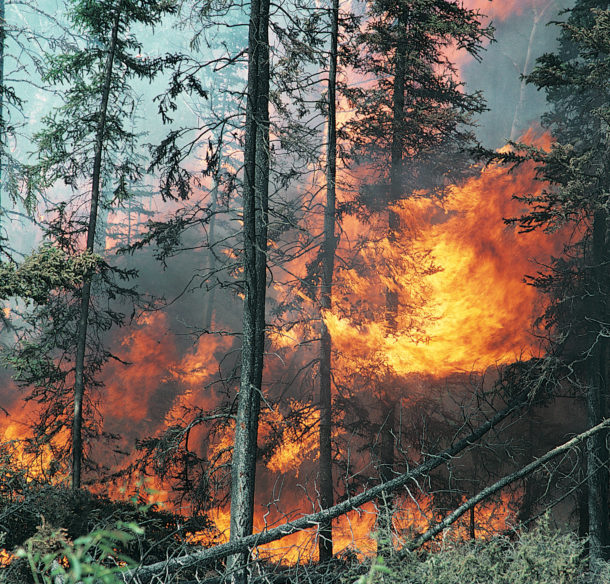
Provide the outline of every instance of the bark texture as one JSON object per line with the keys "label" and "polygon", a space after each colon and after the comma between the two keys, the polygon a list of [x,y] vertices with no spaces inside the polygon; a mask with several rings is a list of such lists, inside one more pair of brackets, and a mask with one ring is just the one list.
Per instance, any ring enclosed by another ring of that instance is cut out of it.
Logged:
{"label": "bark texture", "polygon": [[[267,244],[269,157],[269,119],[268,110],[269,88],[269,49],[268,40],[269,0],[254,0],[251,5],[249,24],[248,80],[244,161],[244,186],[243,221],[244,243],[243,261],[244,297],[241,372],[239,389],[231,475],[230,540],[235,540],[251,535],[253,528],[255,480],[258,428],[261,394],[265,333],[266,258]],[[227,566],[233,584],[245,584],[248,580],[248,552],[231,558]]]}
{"label": "bark texture", "polygon": [[[336,246],[335,231],[337,138],[336,131],[336,92],[339,13],[339,0],[333,0],[331,11],[331,43],[329,55],[328,108],[328,117],[327,121],[328,137],[326,179],[327,183],[324,219],[324,236],[322,266],[322,279],[320,299],[321,312],[332,309],[332,289]],[[332,341],[330,333],[322,317],[320,365],[320,427],[319,444],[320,500],[322,510],[333,506],[332,444],[331,440],[332,426],[332,394],[331,390],[332,352]],[[332,523],[328,521],[321,524],[319,535],[319,558],[321,562],[330,560],[333,554]]]}
{"label": "bark texture", "polygon": [[[80,313],[77,331],[77,344],[75,364],[74,403],[74,414],[72,434],[72,470],[71,485],[73,489],[79,489],[81,485],[83,453],[82,428],[83,424],[83,401],[85,389],[85,365],[89,311],[91,296],[92,274],[85,277],[81,294]],[[101,186],[101,173],[108,105],[111,88],[112,76],[121,16],[121,9],[117,6],[105,67],[98,121],[95,140],[90,208],[87,229],[86,249],[90,252],[94,251]]]}
{"label": "bark texture", "polygon": [[4,73],[5,59],[6,29],[5,10],[5,0],[0,0],[0,130],[1,134],[0,137],[0,227],[2,222],[1,214],[4,212],[2,208],[4,189],[4,168],[5,128],[4,112],[5,90],[5,75]]}
{"label": "bark texture", "polygon": [[[606,418],[607,408],[607,336],[599,327],[608,322],[607,305],[608,283],[608,236],[607,213],[603,210],[599,210],[594,213],[593,226],[591,259],[593,263],[590,296],[590,326],[592,327],[589,354],[586,366],[587,402],[588,425],[593,428]],[[608,431],[595,434],[588,441],[587,458],[590,568],[594,570],[599,562],[609,558],[609,550],[608,503],[609,503],[608,486],[610,478],[608,467],[609,455],[607,443]]]}
{"label": "bark texture", "polygon": [[[390,204],[388,212],[388,241],[391,246],[395,244],[400,235],[401,223],[399,214],[391,206],[403,197],[403,157],[405,122],[405,97],[407,58],[408,47],[405,37],[401,36],[397,41],[395,56],[392,103],[392,125],[390,179]],[[388,387],[381,401],[382,409],[382,422],[380,428],[380,474],[382,482],[387,482],[392,478],[394,465],[394,435],[396,402],[393,396],[392,388]],[[392,496],[387,493],[378,501],[379,513],[377,528],[379,535],[379,552],[386,546],[391,547],[393,506]],[[389,334],[396,333],[398,324],[399,300],[397,290],[390,287],[386,291],[386,327]],[[409,19],[408,8],[403,8],[399,17],[401,29],[407,29]]]}

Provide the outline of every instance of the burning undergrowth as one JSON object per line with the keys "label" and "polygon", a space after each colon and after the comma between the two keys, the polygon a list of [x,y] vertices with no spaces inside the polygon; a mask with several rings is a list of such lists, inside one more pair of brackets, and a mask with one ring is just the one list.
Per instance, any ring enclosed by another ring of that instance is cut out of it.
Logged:
{"label": "burning undergrowth", "polygon": [[[491,391],[502,368],[516,360],[538,358],[543,348],[530,328],[539,300],[534,289],[523,284],[523,275],[537,270],[533,258],[543,259],[562,250],[561,235],[552,239],[536,234],[518,234],[502,220],[521,212],[512,195],[541,189],[528,166],[512,171],[493,165],[481,169],[460,185],[450,186],[441,200],[419,193],[393,207],[404,227],[398,240],[390,241],[374,219],[363,224],[356,215],[344,218],[333,309],[323,315],[334,342],[335,419],[333,437],[338,500],[379,480],[382,472],[399,473],[440,447],[447,428],[460,428],[480,406],[471,396],[486,396],[489,407],[496,407]],[[128,367],[116,361],[104,370],[104,400],[100,402],[105,434],[117,437],[111,448],[96,444],[90,452],[111,479],[102,484],[91,474],[94,490],[118,499],[130,496],[142,473],[151,475],[154,502],[190,516],[210,517],[221,540],[228,537],[228,486],[238,338],[229,334],[202,333],[194,344],[178,333],[180,320],[200,321],[207,307],[189,300],[187,304],[149,313],[114,337],[115,352]],[[290,325],[272,329],[265,374],[265,401],[259,434],[260,455],[255,529],[262,529],[317,509],[317,439],[319,420],[315,395],[317,316],[312,296],[277,280],[273,301],[279,306],[294,293],[298,301],[279,314]],[[500,454],[479,473],[476,453],[462,460],[461,475],[438,474],[406,496],[393,500],[392,524],[397,541],[423,529],[445,507],[458,503],[486,476],[503,468]],[[455,532],[457,538],[479,536],[507,529],[514,520],[523,489],[479,507],[473,517]],[[367,554],[375,548],[377,505],[370,505],[337,521],[335,549]],[[315,534],[300,533],[270,546],[285,563],[316,558]],[[212,328],[222,331],[230,330],[233,300],[216,296]],[[384,291],[389,288],[397,293],[399,310],[393,327],[388,330]],[[16,416],[4,428],[4,438],[24,437],[22,428],[15,434]],[[290,264],[291,274],[308,269],[306,254]],[[209,536],[193,530],[192,541],[209,542]],[[25,410],[22,423],[33,414]]]}

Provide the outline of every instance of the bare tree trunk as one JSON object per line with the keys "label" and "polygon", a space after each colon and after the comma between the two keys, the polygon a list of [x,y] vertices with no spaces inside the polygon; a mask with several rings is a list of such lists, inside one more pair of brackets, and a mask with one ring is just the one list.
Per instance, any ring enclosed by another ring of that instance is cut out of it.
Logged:
{"label": "bare tree trunk", "polygon": [[[524,482],[524,492],[517,518],[518,523],[525,523],[529,522],[533,514],[534,504],[536,496],[535,490],[536,488],[536,482],[531,476],[527,476]],[[532,460],[534,453],[533,443],[535,438],[533,412],[528,412],[527,429],[526,456],[528,460]]]}
{"label": "bare tree trunk", "polygon": [[[336,132],[336,96],[339,8],[339,0],[333,0],[331,11],[331,43],[329,55],[328,106],[327,132],[328,136],[326,178],[327,183],[324,219],[324,234],[320,304],[322,311],[332,309],[332,292],[334,265],[336,247],[335,230],[337,137]],[[332,341],[330,333],[322,317],[320,368],[320,431],[319,460],[321,508],[326,509],[333,506],[332,444],[331,440],[332,416],[331,374],[332,366]],[[321,562],[331,560],[333,553],[332,522],[321,523],[319,535],[319,558]]]}
{"label": "bare tree trunk", "polygon": [[[592,251],[593,271],[591,297],[592,306],[590,324],[593,328],[591,340],[590,356],[587,362],[587,403],[588,425],[592,428],[605,419],[607,407],[607,339],[600,329],[601,323],[607,322],[607,309],[608,279],[606,274],[608,263],[607,213],[603,210],[597,210],[594,215]],[[610,477],[608,469],[609,457],[607,442],[608,431],[596,434],[588,440],[587,459],[589,528],[589,555],[590,567],[593,572],[599,563],[609,557],[608,499],[608,484]]]}
{"label": "bare tree trunk", "polygon": [[[83,456],[82,429],[83,421],[83,401],[85,386],[85,362],[89,309],[91,294],[92,276],[85,277],[81,294],[80,313],[77,331],[77,347],[75,365],[74,405],[74,415],[72,435],[72,489],[79,489],[81,485],[81,471]],[[121,9],[117,6],[105,68],[99,116],[96,133],[90,209],[87,230],[86,250],[94,252],[101,183],[101,169],[107,113],[116,48],[120,22]]]}
{"label": "bare tree trunk", "polygon": [[[2,226],[4,210],[2,206],[3,202],[4,188],[4,158],[6,135],[6,128],[4,116],[5,86],[5,76],[4,72],[5,60],[6,28],[5,11],[5,0],[0,0],[0,230]],[[2,234],[0,231],[0,242],[2,239]]]}
{"label": "bare tree trunk", "polygon": [[476,539],[476,535],[475,506],[473,505],[470,510],[469,523],[469,536],[471,540],[475,540]]}
{"label": "bare tree trunk", "polygon": [[[407,47],[406,39],[402,36],[398,41],[396,49],[393,88],[393,102],[390,180],[390,204],[388,212],[388,238],[390,245],[396,244],[401,230],[400,216],[391,206],[402,197],[403,174],[404,114],[405,98]],[[380,427],[380,441],[381,445],[380,462],[381,481],[386,482],[392,477],[394,464],[394,428],[396,403],[391,395],[386,395],[382,400],[382,423]],[[379,515],[377,523],[377,529],[379,533],[379,543],[381,547],[387,545],[391,547],[392,511],[393,504],[391,495],[385,495],[379,501]],[[386,305],[385,310],[387,333],[396,333],[399,303],[397,290],[389,288],[386,291]],[[409,17],[407,9],[399,15],[401,27],[407,27]]]}
{"label": "bare tree trunk", "polygon": [[[268,27],[269,15],[269,0],[252,0],[249,24],[249,55],[244,164],[245,168],[243,218],[244,240],[244,299],[241,372],[232,463],[230,539],[234,540],[250,535],[253,529],[255,477],[265,334],[265,308],[269,157],[269,119],[268,114],[269,68]],[[248,580],[248,552],[231,557],[228,566],[234,584],[246,584]]]}
{"label": "bare tree trunk", "polygon": [[[393,88],[392,136],[391,151],[390,184],[390,206],[388,220],[388,237],[390,244],[396,242],[401,228],[399,215],[392,208],[392,204],[398,201],[402,196],[403,171],[404,117],[407,49],[405,36],[398,39],[395,57],[395,66]],[[386,324],[390,332],[395,332],[397,327],[398,295],[395,290],[386,290]],[[401,12],[399,17],[401,27],[408,27],[408,13]]]}
{"label": "bare tree trunk", "polygon": [[[208,274],[210,278],[215,276],[217,264],[214,248],[216,241],[216,218],[218,191],[217,181],[211,192],[210,210],[211,214],[209,223],[208,242]],[[204,331],[209,331],[212,326],[214,312],[215,294],[216,288],[213,283],[207,294],[203,322],[203,327]]]}
{"label": "bare tree trunk", "polygon": [[519,99],[516,105],[510,135],[510,141],[516,140],[520,131],[522,131],[521,120],[525,103],[525,96],[527,83],[525,76],[530,73],[534,42],[535,40],[539,24],[544,14],[549,7],[553,5],[555,0],[551,0],[540,10],[533,8],[533,12],[534,16],[529,38],[524,66],[521,72],[522,76],[520,86]]}

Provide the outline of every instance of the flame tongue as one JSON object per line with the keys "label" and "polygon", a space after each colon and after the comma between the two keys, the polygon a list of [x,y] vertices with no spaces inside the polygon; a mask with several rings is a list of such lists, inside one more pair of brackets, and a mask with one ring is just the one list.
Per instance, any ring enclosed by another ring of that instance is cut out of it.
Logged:
{"label": "flame tongue", "polygon": [[[524,274],[537,271],[532,258],[546,258],[560,250],[562,237],[536,233],[522,234],[504,225],[503,219],[519,214],[519,204],[512,199],[513,195],[541,191],[542,185],[534,180],[533,168],[523,167],[512,173],[501,167],[492,165],[459,187],[452,187],[443,205],[430,199],[418,198],[405,201],[395,208],[408,228],[398,236],[404,239],[400,244],[405,249],[413,249],[423,258],[428,251],[439,271],[423,278],[427,298],[426,305],[425,334],[414,335],[410,327],[401,328],[400,323],[412,323],[414,316],[404,307],[398,319],[398,330],[389,335],[384,322],[360,323],[339,303],[335,311],[326,313],[325,320],[332,334],[334,345],[340,355],[357,366],[381,364],[397,375],[416,373],[443,375],[458,371],[483,370],[492,365],[538,355],[540,350],[537,341],[529,332],[537,300],[537,291],[523,282]],[[352,293],[348,303],[358,302],[358,298],[370,297],[371,283],[347,273]],[[406,297],[413,296],[413,274],[392,272],[393,286]],[[394,253],[386,239],[378,246],[388,265],[387,255]],[[387,283],[382,277],[372,288],[382,289]]]}

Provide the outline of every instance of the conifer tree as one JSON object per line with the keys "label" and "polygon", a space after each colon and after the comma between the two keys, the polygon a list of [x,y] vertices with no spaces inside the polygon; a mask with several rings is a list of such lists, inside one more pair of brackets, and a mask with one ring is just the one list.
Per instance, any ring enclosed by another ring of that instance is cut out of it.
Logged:
{"label": "conifer tree", "polygon": [[[263,361],[265,341],[265,311],[267,259],[269,162],[269,0],[255,0],[250,6],[248,49],[248,75],[244,156],[243,216],[243,262],[244,296],[241,368],[231,472],[231,541],[249,535],[253,529],[255,479],[258,429],[262,387]],[[233,556],[230,566],[234,571],[232,579],[235,584],[246,584],[248,580],[247,564],[248,555]]]}
{"label": "conifer tree", "polygon": [[[550,272],[537,277],[534,283],[551,294],[551,302],[544,316],[546,323],[554,332],[553,354],[568,368],[570,381],[583,391],[586,397],[588,425],[594,426],[606,417],[608,393],[608,342],[610,327],[609,301],[610,277],[609,195],[610,191],[610,13],[607,1],[579,0],[569,12],[567,20],[561,24],[560,46],[557,52],[541,56],[527,81],[545,91],[550,108],[543,118],[543,125],[550,130],[556,141],[549,152],[531,148],[520,151],[523,158],[539,162],[538,173],[550,186],[538,196],[517,197],[530,206],[530,211],[515,221],[526,231],[542,228],[550,232],[567,224],[576,225],[577,241],[567,247],[565,256],[555,259]],[[590,567],[594,571],[600,561],[609,557],[608,501],[609,459],[606,432],[588,440],[587,455],[588,522]]]}
{"label": "conifer tree", "polygon": [[[330,35],[329,66],[327,100],[327,128],[328,140],[326,158],[326,199],[324,209],[324,240],[322,246],[322,277],[320,295],[320,306],[322,310],[330,310],[332,306],[332,290],[336,244],[336,204],[337,156],[337,128],[336,104],[339,23],[339,0],[333,0],[330,11]],[[323,509],[332,507],[334,499],[333,488],[332,455],[332,340],[330,332],[322,319],[320,358],[320,429],[319,433],[320,469],[320,501]],[[321,562],[330,560],[333,555],[332,522],[321,526],[319,537],[319,558]]]}
{"label": "conifer tree", "polygon": [[[484,40],[492,35],[491,29],[483,26],[479,12],[465,8],[463,4],[444,0],[400,0],[396,2],[376,0],[368,3],[363,30],[348,48],[346,62],[361,76],[363,83],[342,88],[356,114],[346,125],[353,163],[366,166],[374,178],[361,185],[357,203],[364,212],[386,215],[386,237],[390,248],[397,248],[403,228],[396,204],[407,198],[417,189],[427,189],[432,192],[441,191],[447,183],[463,177],[466,148],[473,145],[472,116],[484,110],[484,103],[480,93],[469,94],[456,78],[454,65],[447,56],[449,47],[456,46],[478,59]],[[379,469],[382,481],[392,478],[394,462],[395,390],[387,388],[381,391],[381,418],[379,424]],[[400,321],[410,320],[414,331],[420,327],[412,306],[400,308],[399,285],[394,281],[386,287],[384,316],[388,334],[396,334]],[[433,268],[414,258],[413,264],[424,274]],[[390,520],[386,517],[381,533],[388,534]],[[408,257],[412,250],[401,248],[401,254]],[[387,281],[392,281],[391,269],[387,271]],[[400,315],[409,311],[408,320]]]}
{"label": "conifer tree", "polygon": [[[99,248],[98,214],[102,205],[122,200],[129,196],[128,187],[142,176],[142,168],[135,152],[139,140],[127,123],[136,107],[130,83],[135,79],[153,79],[168,62],[176,62],[175,58],[167,57],[152,59],[142,57],[142,43],[131,32],[136,25],[155,27],[166,16],[176,12],[176,3],[170,0],[71,0],[69,4],[72,24],[86,38],[87,46],[49,57],[45,80],[65,87],[64,105],[44,118],[44,128],[36,136],[39,160],[31,171],[32,182],[48,190],[62,181],[73,193],[72,205],[82,210],[70,210],[63,202],[57,209],[58,220],[49,234],[61,246],[72,251],[83,245],[92,254]],[[93,276],[89,275],[84,281],[77,298],[77,320],[74,331],[75,347],[73,376],[71,470],[71,483],[74,490],[81,487],[83,452],[83,406],[86,390],[94,382],[87,364],[91,352],[90,335]],[[121,319],[108,310],[106,326]],[[103,192],[113,192],[109,201],[103,200]]]}

